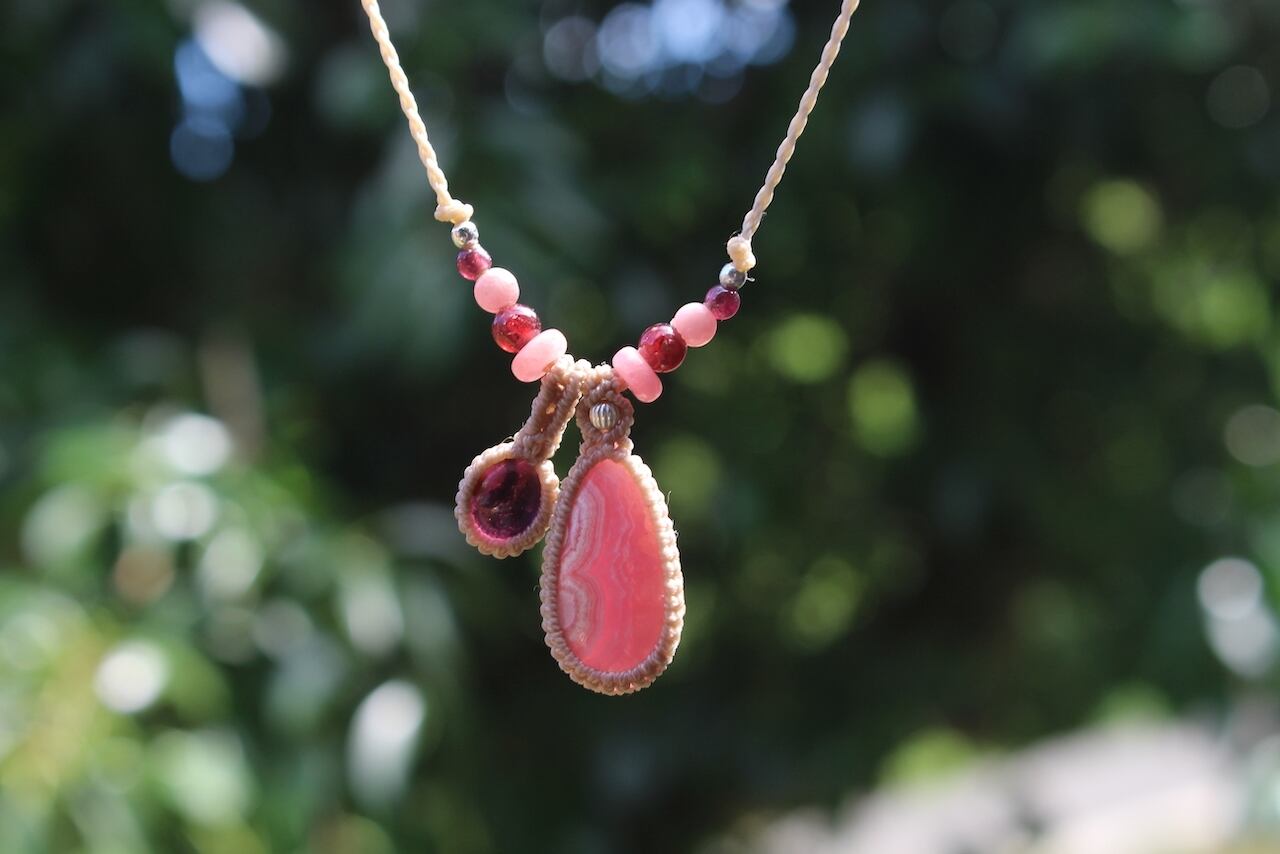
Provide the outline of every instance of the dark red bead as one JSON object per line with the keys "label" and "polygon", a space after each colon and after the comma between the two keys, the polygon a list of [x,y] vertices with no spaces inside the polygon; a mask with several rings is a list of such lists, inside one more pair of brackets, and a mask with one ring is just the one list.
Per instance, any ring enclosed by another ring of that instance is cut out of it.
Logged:
{"label": "dark red bead", "polygon": [[716,285],[707,292],[704,302],[718,322],[732,318],[739,310],[741,299],[739,292]]}
{"label": "dark red bead", "polygon": [[658,323],[645,330],[640,338],[638,350],[644,359],[655,372],[662,373],[674,371],[684,360],[688,349],[685,340],[669,323]]}
{"label": "dark red bead", "polygon": [[496,314],[491,327],[494,340],[500,348],[509,353],[516,353],[542,330],[541,322],[534,310],[522,304],[515,304]]}
{"label": "dark red bead", "polygon": [[495,464],[482,477],[471,499],[470,515],[475,527],[485,535],[497,540],[511,539],[525,532],[538,516],[542,498],[542,483],[533,464],[524,458],[510,458]]}
{"label": "dark red bead", "polygon": [[457,256],[457,270],[467,280],[474,281],[492,266],[491,256],[481,247],[475,247],[461,250]]}

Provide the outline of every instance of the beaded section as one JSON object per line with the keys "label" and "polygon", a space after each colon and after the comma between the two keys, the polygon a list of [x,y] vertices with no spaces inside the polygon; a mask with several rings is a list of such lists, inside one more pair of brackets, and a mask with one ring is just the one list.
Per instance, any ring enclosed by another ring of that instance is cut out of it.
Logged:
{"label": "beaded section", "polygon": [[[586,375],[577,421],[584,437],[579,457],[564,482],[545,546],[541,579],[541,613],[547,644],[560,667],[577,683],[600,694],[617,695],[632,693],[650,685],[669,665],[679,644],[685,612],[683,581],[675,535],[662,493],[642,459],[633,455],[629,432],[635,412],[621,391],[611,368],[600,366]],[[589,414],[604,402],[617,410],[619,418],[608,430],[596,427]]]}

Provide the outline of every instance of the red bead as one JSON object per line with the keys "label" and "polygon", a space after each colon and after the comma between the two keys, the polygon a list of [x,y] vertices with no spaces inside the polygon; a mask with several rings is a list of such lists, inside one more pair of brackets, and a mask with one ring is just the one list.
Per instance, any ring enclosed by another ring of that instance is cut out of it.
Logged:
{"label": "red bead", "polygon": [[461,250],[457,256],[457,270],[467,280],[474,281],[492,266],[491,256],[481,247],[477,247]]}
{"label": "red bead", "polygon": [[645,330],[640,338],[638,349],[641,355],[655,372],[662,373],[674,371],[683,361],[687,353],[687,345],[684,339],[669,323],[658,323]]}
{"label": "red bead", "polygon": [[517,353],[534,337],[542,331],[542,324],[535,311],[527,306],[520,304],[516,304],[496,314],[491,328],[493,337],[500,348],[509,353]]}
{"label": "red bead", "polygon": [[524,458],[510,458],[497,463],[485,473],[473,495],[470,510],[472,522],[482,533],[496,540],[510,539],[526,531],[538,516],[542,498],[542,484],[535,466]]}
{"label": "red bead", "polygon": [[704,303],[719,322],[732,318],[739,310],[741,299],[739,292],[717,285],[708,290]]}

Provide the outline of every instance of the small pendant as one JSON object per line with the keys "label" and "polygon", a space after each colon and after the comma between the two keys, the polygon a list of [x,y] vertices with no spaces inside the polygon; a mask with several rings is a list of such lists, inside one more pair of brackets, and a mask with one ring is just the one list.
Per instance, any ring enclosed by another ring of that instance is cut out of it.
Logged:
{"label": "small pendant", "polygon": [[565,429],[574,412],[581,394],[581,374],[588,366],[586,362],[575,365],[571,357],[566,356],[556,363],[543,378],[540,391],[533,404],[529,418],[514,438],[481,452],[464,472],[456,499],[455,516],[468,542],[484,554],[500,558],[518,555],[540,541],[546,533],[559,490],[559,482],[550,459],[558,448]]}
{"label": "small pendant", "polygon": [[[671,662],[681,635],[684,614],[683,581],[675,535],[664,498],[645,463],[633,453],[629,434],[635,411],[620,391],[611,367],[573,363],[566,357],[547,375],[529,421],[516,437],[479,455],[463,476],[456,514],[466,539],[485,553],[505,557],[527,549],[547,533],[541,578],[541,615],[547,643],[556,661],[575,682],[596,692],[615,695],[634,692],[651,684]],[[583,438],[578,459],[561,485],[548,460],[558,445],[570,414],[575,410]]]}

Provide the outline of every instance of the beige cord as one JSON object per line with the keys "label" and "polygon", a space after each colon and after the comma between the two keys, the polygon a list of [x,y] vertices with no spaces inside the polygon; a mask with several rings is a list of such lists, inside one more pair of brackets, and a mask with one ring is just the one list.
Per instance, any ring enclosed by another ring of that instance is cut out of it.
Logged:
{"label": "beige cord", "polygon": [[417,146],[420,159],[427,172],[429,184],[436,194],[438,204],[435,213],[435,219],[456,224],[469,221],[473,214],[473,207],[454,198],[449,194],[447,178],[439,165],[436,153],[429,139],[426,128],[390,37],[389,31],[376,0],[362,0],[363,7],[369,19],[372,32],[390,76],[392,86],[399,97],[402,110],[407,118],[411,134]]}
{"label": "beige cord", "polygon": [[[744,218],[741,232],[728,240],[727,251],[736,268],[747,273],[756,263],[751,244],[797,145],[837,56],[859,0],[845,0],[832,27],[830,35],[781,144],[750,210]],[[450,197],[448,183],[429,138],[376,0],[361,0],[400,103],[438,203],[435,216],[439,220],[456,224],[470,220],[473,214],[472,206]]]}
{"label": "beige cord", "polygon": [[756,262],[751,246],[751,242],[782,178],[788,163],[794,153],[798,139],[804,131],[819,94],[838,55],[842,41],[848,31],[851,17],[857,8],[860,0],[844,0],[841,10],[832,26],[830,37],[822,52],[820,60],[811,75],[810,82],[788,127],[787,133],[777,150],[775,158],[749,212],[744,217],[741,232],[728,241],[727,251],[736,268],[745,273],[754,267]]}

